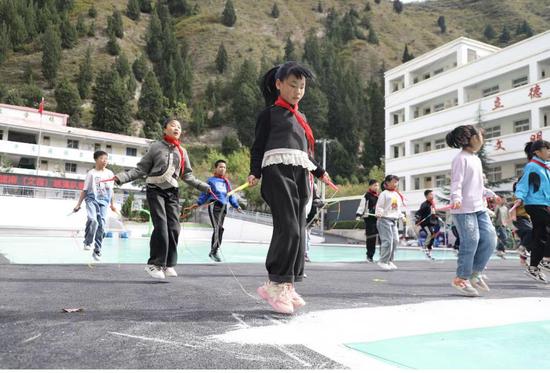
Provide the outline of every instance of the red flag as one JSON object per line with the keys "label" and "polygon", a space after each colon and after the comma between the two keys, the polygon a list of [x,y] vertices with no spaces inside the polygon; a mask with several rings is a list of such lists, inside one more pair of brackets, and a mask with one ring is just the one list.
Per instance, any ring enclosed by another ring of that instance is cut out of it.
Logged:
{"label": "red flag", "polygon": [[42,115],[44,108],[44,98],[43,96],[39,105],[38,112]]}

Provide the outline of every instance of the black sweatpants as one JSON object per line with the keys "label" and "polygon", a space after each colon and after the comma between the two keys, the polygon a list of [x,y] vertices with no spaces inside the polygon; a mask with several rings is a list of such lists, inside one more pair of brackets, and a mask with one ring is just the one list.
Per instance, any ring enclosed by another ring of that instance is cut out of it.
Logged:
{"label": "black sweatpants", "polygon": [[543,257],[547,256],[550,257],[550,206],[538,205],[525,205],[525,209],[531,219],[533,226],[533,234],[531,250],[530,266],[538,266]]}
{"label": "black sweatpants", "polygon": [[288,282],[302,281],[304,269],[304,256],[306,235],[305,228],[306,212],[305,210],[309,195],[308,170],[298,166],[278,164],[263,168],[262,175],[261,193],[263,198],[270,207],[273,219],[273,233],[266,261],[266,267],[270,281],[281,283]]}
{"label": "black sweatpants", "polygon": [[433,245],[435,237],[435,235],[434,226],[430,224],[422,224],[421,226],[421,230],[422,230],[427,234],[426,238],[425,245],[428,250],[432,250]]}
{"label": "black sweatpants", "polygon": [[214,202],[212,205],[208,206],[208,211],[211,223],[213,228],[213,232],[211,240],[211,253],[216,254],[220,246],[221,246],[224,229],[223,226],[224,220],[227,213],[227,207],[222,204],[218,202]]}
{"label": "black sweatpants", "polygon": [[180,210],[178,188],[162,189],[152,185],[147,185],[146,195],[154,228],[150,240],[150,257],[147,263],[163,267],[174,267],[177,263],[177,247],[180,230],[179,215]]}
{"label": "black sweatpants", "polygon": [[364,217],[366,236],[366,240],[367,258],[372,259],[375,253],[376,244],[378,236],[378,232],[376,224],[378,220],[374,217],[369,217],[365,218]]}

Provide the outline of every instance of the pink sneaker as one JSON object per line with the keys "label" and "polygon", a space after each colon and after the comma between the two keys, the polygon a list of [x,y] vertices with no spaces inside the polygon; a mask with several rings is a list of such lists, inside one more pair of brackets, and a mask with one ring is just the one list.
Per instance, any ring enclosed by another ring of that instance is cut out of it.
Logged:
{"label": "pink sneaker", "polygon": [[294,285],[291,285],[291,297],[292,303],[295,309],[298,308],[302,307],[306,305],[306,303],[300,295],[296,292],[295,287]]}
{"label": "pink sneaker", "polygon": [[257,293],[260,297],[268,302],[273,308],[277,312],[286,314],[290,314],[294,312],[294,307],[292,302],[291,285],[290,283],[276,283],[269,281],[263,285],[257,288]]}

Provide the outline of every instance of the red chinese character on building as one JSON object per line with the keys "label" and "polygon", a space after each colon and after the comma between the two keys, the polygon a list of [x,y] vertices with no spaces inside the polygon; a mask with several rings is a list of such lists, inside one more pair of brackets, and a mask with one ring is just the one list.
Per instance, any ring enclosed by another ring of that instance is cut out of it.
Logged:
{"label": "red chinese character on building", "polygon": [[495,150],[505,150],[503,151],[507,150],[503,147],[503,141],[501,139],[497,139],[495,146]]}
{"label": "red chinese character on building", "polygon": [[533,87],[531,87],[528,95],[531,99],[538,98],[539,98],[542,96],[542,92],[539,84],[537,84]]}
{"label": "red chinese character on building", "polygon": [[62,188],[62,180],[56,179],[57,180],[53,180],[52,185],[53,188]]}
{"label": "red chinese character on building", "polygon": [[504,107],[504,106],[501,101],[501,98],[498,96],[497,96],[494,101],[494,106],[492,110],[494,111],[495,110]]}

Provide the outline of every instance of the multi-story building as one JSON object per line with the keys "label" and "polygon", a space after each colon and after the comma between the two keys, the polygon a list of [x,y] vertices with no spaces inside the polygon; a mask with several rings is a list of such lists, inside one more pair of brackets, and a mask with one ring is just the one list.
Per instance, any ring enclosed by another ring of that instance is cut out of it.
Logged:
{"label": "multi-story building", "polygon": [[[486,147],[489,164],[487,176],[490,181],[508,180],[520,176],[526,159],[523,149],[526,142],[533,138],[542,137],[550,140],[550,30],[502,49],[467,38],[459,38],[390,70],[385,73],[385,96],[386,173],[401,176],[401,188],[408,197],[411,208],[416,209],[424,199],[423,190],[428,189],[438,190],[450,184],[450,166],[453,158],[459,150],[449,148],[445,141],[446,134],[459,125],[470,124],[479,124],[485,129]],[[499,190],[511,190],[511,183],[505,183],[499,186]]]}
{"label": "multi-story building", "polygon": [[[145,153],[151,140],[135,137],[66,126],[68,115],[44,111],[41,115],[37,109],[0,104],[0,153],[2,164],[0,164],[0,186],[11,185],[65,189],[66,193],[71,190],[78,190],[88,170],[94,166],[93,152],[100,149],[109,153],[109,163],[124,169],[133,168]],[[142,189],[131,184],[127,184],[122,187],[124,191],[136,191]]]}

